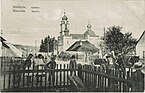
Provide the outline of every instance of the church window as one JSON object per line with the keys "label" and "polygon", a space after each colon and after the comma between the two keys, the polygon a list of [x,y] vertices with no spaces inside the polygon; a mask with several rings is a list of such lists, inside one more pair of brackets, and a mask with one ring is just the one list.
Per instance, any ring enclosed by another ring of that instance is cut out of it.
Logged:
{"label": "church window", "polygon": [[67,44],[69,44],[69,41],[67,41]]}

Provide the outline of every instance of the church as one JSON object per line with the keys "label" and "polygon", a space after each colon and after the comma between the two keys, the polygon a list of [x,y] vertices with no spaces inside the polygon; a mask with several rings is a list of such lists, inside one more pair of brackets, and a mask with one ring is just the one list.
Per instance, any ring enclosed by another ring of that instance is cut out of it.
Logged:
{"label": "church", "polygon": [[65,14],[65,12],[61,20],[60,27],[61,28],[60,35],[58,37],[58,53],[61,53],[63,50],[64,52],[72,46],[75,42],[80,41],[87,41],[94,45],[95,47],[99,48],[99,36],[95,34],[92,30],[92,27],[90,23],[88,23],[86,31],[85,30],[83,34],[71,34],[70,32],[69,25],[70,27],[69,23],[68,18]]}

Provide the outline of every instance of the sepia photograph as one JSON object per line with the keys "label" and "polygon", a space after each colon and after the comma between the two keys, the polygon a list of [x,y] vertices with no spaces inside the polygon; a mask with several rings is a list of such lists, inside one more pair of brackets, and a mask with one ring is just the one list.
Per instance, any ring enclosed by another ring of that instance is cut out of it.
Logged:
{"label": "sepia photograph", "polygon": [[145,92],[145,0],[0,0],[0,11],[1,15],[0,20],[0,57],[0,92]]}

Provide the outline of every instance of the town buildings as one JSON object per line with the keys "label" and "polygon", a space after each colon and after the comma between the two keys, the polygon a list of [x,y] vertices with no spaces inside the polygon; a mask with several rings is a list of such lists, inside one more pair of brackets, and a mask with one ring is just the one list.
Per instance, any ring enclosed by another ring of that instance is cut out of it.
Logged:
{"label": "town buildings", "polygon": [[90,23],[87,25],[87,27],[86,31],[82,34],[71,34],[71,30],[69,28],[70,24],[69,23],[68,18],[64,13],[64,17],[63,15],[60,26],[61,29],[60,34],[58,37],[58,51],[59,53],[63,51],[65,51],[77,41],[89,41],[89,42],[97,47],[99,47],[99,36],[94,33],[94,31],[92,31],[92,27]]}

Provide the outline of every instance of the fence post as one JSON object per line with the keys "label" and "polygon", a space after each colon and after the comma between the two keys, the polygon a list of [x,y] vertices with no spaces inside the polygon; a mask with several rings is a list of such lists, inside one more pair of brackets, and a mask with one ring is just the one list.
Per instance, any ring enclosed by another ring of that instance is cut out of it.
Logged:
{"label": "fence post", "polygon": [[140,70],[139,75],[139,87],[140,85],[139,89],[140,88],[139,92],[143,92],[144,90],[144,75]]}
{"label": "fence post", "polygon": [[133,80],[137,82],[134,84],[133,84],[132,88],[133,87],[132,91],[135,92],[143,92],[144,90],[144,74],[139,70],[138,70],[134,73],[133,74]]}
{"label": "fence post", "polygon": [[[114,92],[114,80],[109,78],[109,82],[108,80],[109,86],[109,92]],[[114,76],[114,70],[112,70],[114,69],[110,70],[110,75]]]}
{"label": "fence post", "polygon": [[82,78],[82,70],[81,72],[82,68],[82,65],[80,64],[78,64],[78,76],[81,80]]}

